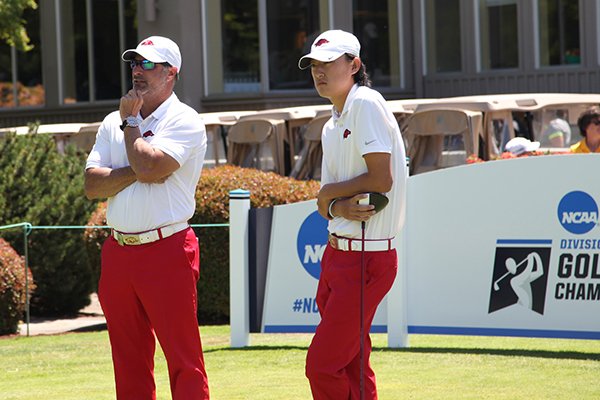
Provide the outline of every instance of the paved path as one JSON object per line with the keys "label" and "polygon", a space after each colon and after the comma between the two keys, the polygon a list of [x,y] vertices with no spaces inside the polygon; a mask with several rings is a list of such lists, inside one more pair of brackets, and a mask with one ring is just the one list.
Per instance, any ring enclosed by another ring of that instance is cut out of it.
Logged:
{"label": "paved path", "polygon": [[[96,294],[91,294],[91,304],[80,311],[78,317],[66,319],[50,319],[32,318],[29,325],[29,336],[38,335],[59,334],[61,333],[83,331],[100,330],[106,329],[106,322]],[[19,325],[20,335],[27,336],[27,325],[23,323]]]}

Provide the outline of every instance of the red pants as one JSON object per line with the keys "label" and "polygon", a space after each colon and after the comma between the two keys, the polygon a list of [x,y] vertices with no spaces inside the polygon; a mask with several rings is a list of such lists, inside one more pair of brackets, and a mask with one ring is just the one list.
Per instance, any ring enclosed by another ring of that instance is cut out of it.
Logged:
{"label": "red pants", "polygon": [[154,400],[156,396],[154,377],[155,333],[164,352],[168,366],[172,398],[176,400],[192,400],[209,399],[208,381],[205,369],[197,318],[197,293],[196,284],[199,277],[199,247],[194,231],[190,227],[169,237],[152,243],[135,246],[120,246],[112,236],[103,244],[101,276],[99,286],[99,299],[107,321],[109,336],[111,344],[116,386],[117,400]]}
{"label": "red pants", "polygon": [[[360,298],[361,252],[338,251],[328,245],[321,262],[322,269],[318,286],[316,300],[322,317],[308,351],[306,362],[306,375],[309,380],[314,400],[337,400],[360,399]],[[375,375],[370,365],[371,342],[369,332],[377,307],[391,287],[397,273],[397,255],[395,250],[376,252],[364,252],[366,271],[366,282],[364,298],[364,375],[365,399],[377,399]]]}

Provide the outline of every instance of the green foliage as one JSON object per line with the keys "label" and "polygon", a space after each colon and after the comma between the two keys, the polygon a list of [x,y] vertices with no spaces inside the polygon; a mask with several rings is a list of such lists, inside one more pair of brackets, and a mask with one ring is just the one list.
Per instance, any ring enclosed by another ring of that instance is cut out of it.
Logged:
{"label": "green foliage", "polygon": [[[273,173],[269,173],[256,170],[231,166],[225,166],[203,171],[196,193],[197,209],[191,220],[192,224],[229,223],[229,191],[241,188],[250,191],[251,208],[271,207],[275,205],[291,203],[316,198],[320,184],[315,181],[300,181]],[[200,246],[200,279],[198,287],[198,315],[200,323],[220,323],[229,321],[229,228],[206,228],[197,230]]]}
{"label": "green foliage", "polygon": [[[23,259],[19,255],[6,241],[0,238],[0,335],[13,334],[17,332],[18,328],[18,323],[22,316],[25,310],[26,298],[26,291],[25,264]],[[35,288],[30,270],[28,269],[27,285],[30,294]]]}
{"label": "green foliage", "polygon": [[35,0],[2,0],[0,3],[0,39],[9,45],[16,47],[18,50],[25,51],[29,50],[33,47],[29,44],[30,40],[25,27],[25,22],[22,16],[24,11],[28,8],[37,9],[37,4]]}
{"label": "green foliage", "polygon": [[[84,241],[92,273],[93,290],[97,293],[100,274],[101,259],[100,257],[102,245],[110,233],[110,229],[88,228],[84,232]],[[107,226],[106,215],[106,202],[100,202],[88,221],[87,226]]]}
{"label": "green foliage", "polygon": [[[68,146],[64,154],[58,154],[54,140],[49,134],[18,135],[10,134],[0,140],[0,186],[0,224],[28,222],[35,226],[65,226],[85,224],[96,205],[88,200],[83,195],[83,172],[86,158],[73,147]],[[89,304],[89,296],[92,291],[92,273],[81,234],[78,230],[60,229],[34,229],[28,237],[29,263],[38,286],[31,302],[32,314],[47,316],[76,314],[81,308]],[[2,236],[17,249],[22,245],[22,234],[13,230],[0,232]]]}
{"label": "green foliage", "polygon": [[[229,223],[229,191],[242,188],[251,192],[251,206],[256,208],[296,202],[315,198],[320,185],[315,181],[300,181],[273,173],[264,172],[252,169],[228,166],[204,170],[196,190],[196,211],[189,223],[196,224]],[[198,318],[201,324],[227,322],[229,318],[229,228],[211,227],[209,228],[195,228],[200,244],[200,278],[198,286]],[[99,265],[101,244],[108,236],[108,230],[88,229],[85,234],[86,245],[92,263]],[[87,225],[105,225],[105,203],[101,203]]]}

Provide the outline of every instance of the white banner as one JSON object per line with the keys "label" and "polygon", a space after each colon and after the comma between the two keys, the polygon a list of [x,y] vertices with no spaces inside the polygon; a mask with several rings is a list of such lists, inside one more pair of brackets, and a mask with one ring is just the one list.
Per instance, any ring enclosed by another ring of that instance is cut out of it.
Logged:
{"label": "white banner", "polygon": [[[493,161],[480,164],[455,167],[409,177],[407,216],[399,251],[399,277],[405,281],[394,286],[388,297],[389,307],[385,300],[378,311],[373,326],[373,332],[390,332],[390,344],[403,345],[406,324],[410,333],[525,336],[600,339],[600,246],[600,229],[598,225],[598,204],[600,200],[600,187],[595,181],[594,172],[600,170],[600,158],[596,155],[557,155]],[[315,200],[274,208],[262,328],[263,332],[313,332],[320,319],[315,298],[321,259],[327,240],[326,221],[317,214]]]}
{"label": "white banner", "polygon": [[598,203],[600,199],[600,188],[594,177],[600,166],[600,158],[596,155],[555,155],[495,161],[446,169],[409,177],[405,256],[407,283],[408,333],[423,333],[526,336],[539,337],[600,338],[600,230],[598,226]]}

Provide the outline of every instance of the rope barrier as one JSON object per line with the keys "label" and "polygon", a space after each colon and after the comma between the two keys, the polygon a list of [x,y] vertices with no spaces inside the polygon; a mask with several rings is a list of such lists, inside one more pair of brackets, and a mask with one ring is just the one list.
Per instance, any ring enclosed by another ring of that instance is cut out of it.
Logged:
{"label": "rope barrier", "polygon": [[[12,224],[0,226],[0,230],[3,230],[19,228],[23,228],[24,253],[25,263],[24,267],[25,269],[25,294],[26,302],[25,306],[26,326],[26,335],[30,337],[30,310],[29,293],[28,270],[28,249],[27,238],[34,229],[109,229],[112,227],[104,225],[100,226],[92,225],[73,225],[65,226],[61,225],[51,226],[46,225],[44,226],[35,226],[28,222],[24,222],[20,223]],[[213,223],[211,224],[189,224],[193,228],[202,228],[225,227],[229,227],[229,223]]]}

